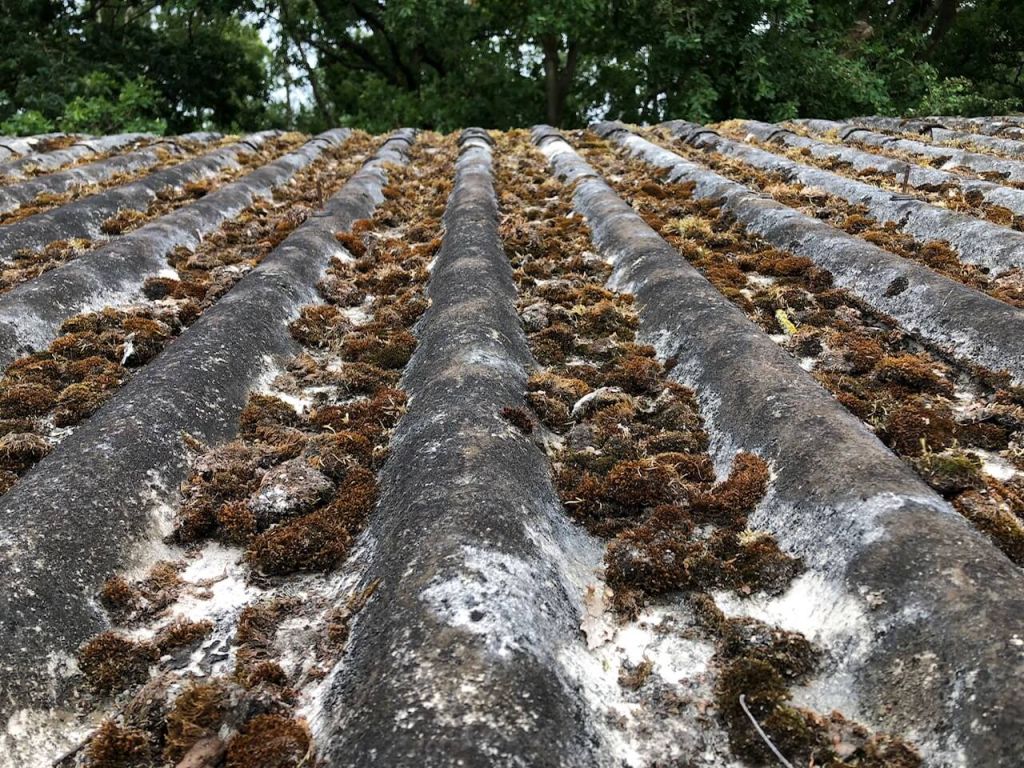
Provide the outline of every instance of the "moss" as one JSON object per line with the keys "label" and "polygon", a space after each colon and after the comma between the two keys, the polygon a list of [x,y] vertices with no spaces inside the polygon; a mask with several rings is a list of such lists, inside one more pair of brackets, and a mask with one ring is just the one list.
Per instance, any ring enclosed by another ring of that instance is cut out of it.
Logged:
{"label": "moss", "polygon": [[676,477],[682,480],[699,483],[706,483],[714,480],[714,464],[706,454],[698,454],[682,452],[663,452],[656,454],[651,458],[660,465],[670,468]]}
{"label": "moss", "polygon": [[690,540],[691,529],[689,525],[665,525],[663,521],[655,518],[641,525],[622,532],[608,545],[604,558],[607,584],[617,591],[623,587],[641,590],[644,594],[656,595],[675,590],[688,588],[691,584],[692,575],[690,566],[691,558],[700,550],[700,545]]}
{"label": "moss", "polygon": [[173,278],[165,277],[151,277],[144,280],[142,291],[144,296],[151,300],[162,300],[172,295],[179,281]]}
{"label": "moss", "polygon": [[743,527],[746,523],[746,517],[760,501],[766,490],[770,475],[767,464],[758,456],[748,453],[739,453],[734,460],[728,478],[715,486],[708,492],[697,492],[692,495],[690,501],[692,513],[698,518],[722,524]]}
{"label": "moss", "polygon": [[340,341],[344,333],[350,328],[350,324],[336,307],[329,305],[306,305],[300,312],[300,316],[289,325],[290,334],[300,343],[306,346],[323,349],[329,348],[333,344]]}
{"label": "moss", "polygon": [[100,591],[99,596],[100,602],[116,621],[125,622],[140,606],[143,597],[138,589],[122,576],[116,575],[107,579]]}
{"label": "moss", "polygon": [[26,383],[7,386],[0,389],[0,413],[5,418],[31,417],[45,414],[55,406],[57,393],[50,387],[35,383]]}
{"label": "moss", "polygon": [[19,478],[17,474],[9,470],[4,470],[0,469],[0,494],[6,493],[12,487],[15,485]]}
{"label": "moss", "polygon": [[557,399],[568,406],[574,404],[577,400],[590,392],[591,388],[587,383],[579,379],[546,372],[531,375],[527,382],[527,390],[531,392],[538,391]]}
{"label": "moss", "polygon": [[928,451],[912,461],[915,468],[925,481],[933,488],[946,497],[971,489],[979,489],[984,487],[984,480],[981,470],[981,461],[975,456],[959,451],[938,454]]}
{"label": "moss", "polygon": [[286,575],[298,572],[328,571],[347,556],[376,499],[376,486],[372,472],[352,472],[329,505],[299,518],[290,520],[255,537],[248,547],[245,557],[252,567],[268,575]]}
{"label": "moss", "polygon": [[253,434],[254,439],[260,444],[261,449],[265,450],[267,455],[275,464],[299,456],[307,445],[308,435],[298,428],[276,424],[263,424],[256,427]]}
{"label": "moss", "polygon": [[367,254],[367,249],[362,236],[352,232],[338,232],[335,236],[338,242],[350,253],[353,258],[358,259],[362,258]]}
{"label": "moss", "polygon": [[113,394],[113,390],[109,388],[100,386],[91,381],[72,384],[63,389],[58,397],[53,413],[54,425],[60,427],[72,426],[95,413]]}
{"label": "moss", "polygon": [[926,451],[941,451],[953,445],[956,438],[956,424],[948,410],[940,406],[930,407],[921,400],[911,399],[903,402],[889,414],[881,433],[883,440],[898,454],[911,457],[919,456]]}
{"label": "moss", "polygon": [[677,479],[674,473],[669,467],[650,460],[630,461],[619,462],[613,466],[604,479],[602,492],[604,497],[627,508],[638,509],[669,501],[672,497],[671,488]]}
{"label": "moss", "polygon": [[543,364],[551,364],[564,362],[567,356],[572,350],[575,343],[575,334],[572,328],[564,323],[558,322],[551,325],[546,328],[531,335],[530,340],[531,348],[537,360]]}
{"label": "moss", "polygon": [[181,619],[174,622],[160,631],[154,642],[162,654],[176,649],[191,647],[210,634],[215,626],[211,621],[206,620],[195,622]]}
{"label": "moss", "polygon": [[954,497],[953,503],[957,510],[994,541],[1001,550],[1017,565],[1024,567],[1024,522],[1011,508],[1008,502],[992,491],[969,490]]}
{"label": "moss", "polygon": [[306,761],[311,744],[307,729],[299,721],[279,715],[270,714],[256,716],[247,722],[238,735],[234,736],[228,744],[226,762],[227,768],[249,768],[256,765],[262,768],[295,768]]}
{"label": "moss", "polygon": [[53,341],[49,347],[50,353],[71,360],[79,360],[95,356],[99,356],[115,362],[121,361],[118,351],[120,339],[112,335],[86,331],[66,333]]}
{"label": "moss", "polygon": [[355,307],[361,305],[367,297],[366,291],[356,285],[354,281],[346,277],[334,274],[327,274],[317,285],[317,289],[324,300],[334,305],[342,307]]}
{"label": "moss", "polygon": [[641,440],[640,449],[647,454],[674,453],[687,454],[694,454],[702,452],[706,446],[706,435],[701,431],[690,431],[668,430],[662,431]]}
{"label": "moss", "polygon": [[537,416],[538,420],[553,432],[562,433],[572,422],[569,407],[563,402],[542,392],[527,392],[526,401]]}
{"label": "moss", "polygon": [[135,228],[148,219],[147,213],[134,209],[122,209],[112,216],[103,221],[100,226],[101,232],[108,235],[118,235]]}
{"label": "moss", "polygon": [[952,394],[952,384],[938,376],[934,371],[928,361],[910,353],[897,356],[885,357],[878,362],[875,374],[880,381],[898,384],[906,387],[914,391],[929,392],[934,392],[947,395]]}
{"label": "moss", "polygon": [[715,630],[720,637],[717,647],[718,657],[725,662],[745,658],[769,664],[784,679],[791,682],[801,682],[816,669],[820,661],[820,654],[803,635],[771,626],[752,618],[732,618],[722,620]]}
{"label": "moss", "polygon": [[577,327],[582,334],[600,338],[615,335],[622,339],[628,340],[633,338],[637,322],[635,314],[622,312],[612,301],[603,300],[587,308],[581,313]]}
{"label": "moss", "polygon": [[254,432],[258,426],[268,425],[298,426],[301,420],[293,407],[281,399],[271,395],[257,394],[251,394],[240,416],[240,428],[243,434]]}
{"label": "moss", "polygon": [[524,408],[518,407],[506,407],[501,410],[501,417],[523,434],[528,435],[533,432],[533,422],[529,414]]}
{"label": "moss", "polygon": [[741,593],[763,592],[770,595],[777,595],[783,593],[794,579],[805,570],[801,559],[792,557],[781,551],[775,538],[763,532],[746,534],[740,537],[740,546],[729,560],[728,575],[728,586]]}
{"label": "moss", "polygon": [[276,661],[262,660],[247,664],[239,663],[236,669],[235,677],[242,686],[248,689],[264,688],[277,689],[277,693],[291,699],[293,694],[288,688],[289,680],[283,668]]}
{"label": "moss", "polygon": [[663,366],[658,362],[650,358],[637,356],[628,356],[613,366],[606,379],[607,385],[618,387],[633,395],[654,394],[660,390],[664,373]]}
{"label": "moss", "polygon": [[32,433],[9,433],[0,437],[0,469],[13,472],[20,472],[26,470],[47,455],[52,450],[50,445],[42,436]]}
{"label": "moss", "polygon": [[111,630],[100,634],[83,644],[77,655],[80,669],[93,689],[97,692],[105,695],[118,693],[145,681],[148,675],[150,665],[157,659],[157,650],[151,643],[134,641]]}
{"label": "moss", "polygon": [[363,362],[385,369],[401,369],[409,361],[416,346],[416,337],[405,328],[370,325],[348,334],[342,340],[340,350],[342,357],[347,361]]}
{"label": "moss", "polygon": [[228,692],[222,683],[215,681],[191,682],[177,697],[166,718],[167,729],[163,754],[164,760],[176,764],[197,741],[216,735],[228,707]]}
{"label": "moss", "polygon": [[884,356],[884,351],[881,345],[875,340],[869,337],[850,334],[843,338],[843,356],[850,364],[852,374],[858,374],[870,372],[879,364]]}
{"label": "moss", "polygon": [[147,768],[152,764],[153,754],[148,735],[139,729],[118,725],[114,720],[105,720],[89,740],[85,748],[86,765],[92,768]]}
{"label": "moss", "polygon": [[715,691],[715,696],[720,714],[726,726],[732,748],[741,758],[762,762],[771,759],[771,754],[753,729],[740,703],[740,695],[744,696],[747,707],[761,724],[790,698],[786,682],[771,664],[754,658],[740,657],[726,665],[719,677]]}

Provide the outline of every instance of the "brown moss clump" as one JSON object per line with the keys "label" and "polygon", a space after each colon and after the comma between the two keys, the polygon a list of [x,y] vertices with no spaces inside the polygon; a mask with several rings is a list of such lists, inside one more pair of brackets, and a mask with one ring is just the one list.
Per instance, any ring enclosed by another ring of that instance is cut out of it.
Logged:
{"label": "brown moss clump", "polygon": [[528,413],[524,408],[516,407],[504,407],[501,412],[502,418],[525,435],[531,434],[533,430],[533,421]]}
{"label": "brown moss clump", "polygon": [[50,452],[51,446],[43,437],[32,433],[15,433],[7,433],[0,438],[0,469],[15,472],[23,471],[36,463]]}
{"label": "brown moss clump", "polygon": [[100,230],[105,234],[110,235],[118,235],[135,228],[148,219],[147,213],[134,209],[122,209],[112,216],[103,221],[100,226]]}
{"label": "brown moss clump", "polygon": [[294,408],[282,399],[271,395],[257,394],[251,394],[240,416],[240,428],[243,434],[254,433],[258,427],[267,426],[299,426],[300,419]]}
{"label": "brown moss clump", "polygon": [[80,648],[77,655],[79,666],[93,690],[104,695],[116,694],[144,681],[148,675],[150,665],[157,659],[157,649],[150,643],[134,641],[115,632],[108,631],[95,636]]}
{"label": "brown moss clump", "polygon": [[304,571],[328,571],[346,557],[354,542],[355,537],[362,528],[376,498],[376,483],[364,481],[348,482],[331,504],[316,511],[268,530],[254,538],[247,549],[246,558],[251,566],[269,575],[282,575]]}
{"label": "brown moss clump", "polygon": [[122,726],[111,720],[106,720],[89,740],[85,748],[85,758],[88,766],[98,768],[146,768],[152,764],[153,755],[149,737],[145,732],[136,728]]}
{"label": "brown moss clump", "polygon": [[329,305],[310,305],[303,307],[298,318],[290,324],[289,329],[293,337],[300,343],[308,347],[325,349],[340,341],[344,333],[350,328],[350,324],[337,307]]}
{"label": "brown moss clump", "polygon": [[916,355],[906,354],[895,357],[885,357],[877,364],[876,375],[879,380],[899,384],[912,390],[948,394],[952,394],[952,384],[936,375],[930,364]]}
{"label": "brown moss clump", "polygon": [[701,545],[691,539],[692,527],[679,508],[666,505],[658,508],[645,523],[621,532],[608,546],[605,556],[606,581],[617,593],[636,589],[646,594],[653,595],[692,587],[694,558],[700,553]]}
{"label": "brown moss clump", "polygon": [[162,654],[176,649],[191,647],[207,636],[213,630],[214,626],[212,622],[207,620],[195,622],[182,619],[174,622],[162,630],[155,639],[155,643]]}
{"label": "brown moss clump", "polygon": [[700,519],[722,524],[744,526],[747,517],[764,495],[770,476],[767,464],[758,456],[748,453],[740,453],[735,458],[728,478],[715,486],[708,492],[696,492],[691,498],[691,512]]}
{"label": "brown moss clump", "polygon": [[135,612],[140,607],[143,597],[138,589],[122,576],[116,575],[105,581],[99,595],[100,604],[117,620],[123,622]]}
{"label": "brown moss clump", "polygon": [[654,506],[668,501],[672,498],[672,486],[677,478],[671,468],[651,460],[623,461],[616,464],[610,469],[604,480],[603,487],[603,495],[609,500],[628,508],[635,509]]}
{"label": "brown moss clump", "polygon": [[191,683],[177,696],[166,718],[167,729],[163,754],[164,760],[175,764],[199,741],[216,735],[229,707],[229,695],[225,686],[217,681],[208,682],[200,681]]}
{"label": "brown moss clump", "polygon": [[228,745],[226,764],[229,768],[249,768],[256,765],[262,768],[296,768],[307,759],[311,744],[308,732],[304,725],[295,719],[273,714],[255,716],[246,723],[241,732],[232,738]]}
{"label": "brown moss clump", "polygon": [[363,239],[362,235],[352,232],[338,232],[335,236],[338,242],[356,259],[362,258],[366,255],[367,249]]}
{"label": "brown moss clump", "polygon": [[948,410],[938,406],[929,408],[927,403],[919,400],[908,400],[889,414],[881,434],[884,441],[899,454],[916,457],[927,451],[941,451],[953,445],[956,439],[956,424]]}
{"label": "brown moss clump", "polygon": [[53,408],[56,402],[57,393],[50,387],[35,383],[24,383],[11,385],[0,389],[0,411],[4,418],[16,418],[43,415]]}
{"label": "brown moss clump", "polygon": [[953,500],[954,506],[981,531],[991,538],[1010,559],[1018,565],[1024,567],[1024,522],[1018,511],[1015,515],[1012,504],[1005,494],[994,489],[980,490],[971,489],[957,495]]}
{"label": "brown moss clump", "polygon": [[113,394],[114,389],[99,386],[92,382],[71,384],[61,391],[53,412],[54,424],[59,427],[71,426],[94,414]]}

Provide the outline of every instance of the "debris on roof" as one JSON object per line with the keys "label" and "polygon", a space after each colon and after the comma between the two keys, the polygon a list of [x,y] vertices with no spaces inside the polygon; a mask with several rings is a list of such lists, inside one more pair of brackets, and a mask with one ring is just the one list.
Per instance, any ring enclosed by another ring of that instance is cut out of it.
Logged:
{"label": "debris on roof", "polygon": [[367,134],[342,128],[319,135],[49,137],[0,144],[0,450],[0,766],[662,766],[666,765],[1017,766],[1024,741],[1024,283],[1024,121],[940,118],[648,126],[599,123],[590,130]]}

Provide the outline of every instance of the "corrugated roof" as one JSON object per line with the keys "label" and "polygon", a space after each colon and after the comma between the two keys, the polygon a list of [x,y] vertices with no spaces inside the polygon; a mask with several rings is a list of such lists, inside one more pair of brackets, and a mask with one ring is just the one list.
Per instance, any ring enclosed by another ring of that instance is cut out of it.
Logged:
{"label": "corrugated roof", "polygon": [[1023,748],[1024,598],[1024,312],[1024,147],[1012,118],[847,121],[594,126],[590,130],[367,134],[342,128],[319,135],[53,137],[7,143],[0,197],[0,469],[1,765],[580,765],[1015,765]]}

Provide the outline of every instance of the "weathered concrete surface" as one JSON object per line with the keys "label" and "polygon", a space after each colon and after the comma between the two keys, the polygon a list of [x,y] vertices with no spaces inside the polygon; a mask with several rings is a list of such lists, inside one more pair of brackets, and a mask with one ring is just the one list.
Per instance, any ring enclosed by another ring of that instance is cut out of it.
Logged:
{"label": "weathered concrete surface", "polygon": [[332,258],[342,252],[334,234],[369,216],[383,198],[387,162],[403,163],[415,133],[401,130],[326,204],[322,212],[304,223],[180,337],[135,376],[112,399],[0,499],[0,569],[5,587],[0,594],[0,725],[20,709],[41,710],[67,705],[74,697],[80,680],[68,665],[79,644],[108,625],[94,598],[104,579],[130,565],[135,548],[153,534],[159,504],[173,504],[188,467],[181,436],[184,431],[212,444],[231,438],[237,431],[237,420],[250,391],[262,376],[294,355],[298,349],[287,328],[301,306],[317,300],[315,286]]}
{"label": "weathered concrete surface", "polygon": [[1024,383],[1024,312],[936,273],[921,265],[902,258],[757,193],[647,141],[616,122],[597,125],[596,131],[613,139],[631,153],[667,172],[670,181],[694,180],[696,198],[720,199],[724,209],[732,212],[747,230],[783,250],[806,257],[833,274],[835,283],[896,320],[907,331],[922,338],[943,354],[975,363],[993,371],[1006,371],[1017,384]]}
{"label": "weathered concrete surface", "polygon": [[555,552],[550,528],[561,513],[544,454],[499,415],[504,406],[522,406],[531,357],[515,306],[516,288],[496,230],[498,217],[485,132],[466,130],[454,188],[444,219],[446,231],[429,283],[431,306],[418,325],[419,344],[403,378],[411,402],[392,440],[390,458],[381,475],[382,495],[366,536],[376,542],[364,581],[381,581],[353,628],[350,643],[324,701],[332,735],[319,751],[329,766],[445,767],[450,766],[586,766],[600,765],[586,724],[583,698],[560,673],[556,654],[568,643],[578,642],[578,602],[566,593],[560,574],[566,557]]}
{"label": "weathered concrete surface", "polygon": [[831,649],[839,655],[831,674],[850,674],[867,720],[905,735],[926,749],[928,766],[1017,766],[1024,751],[1024,696],[1018,683],[1024,675],[1024,574],[958,515],[807,374],[623,202],[554,130],[541,128],[533,134],[560,178],[575,184],[574,205],[589,223],[596,245],[615,267],[608,286],[636,295],[642,341],[655,345],[661,358],[678,360],[670,375],[696,391],[718,464],[727,466],[737,450],[753,451],[772,463],[773,480],[770,492],[751,520],[751,527],[770,530],[786,549],[807,559],[816,600],[809,611],[827,617],[837,604],[847,603],[863,607],[850,647]]}

